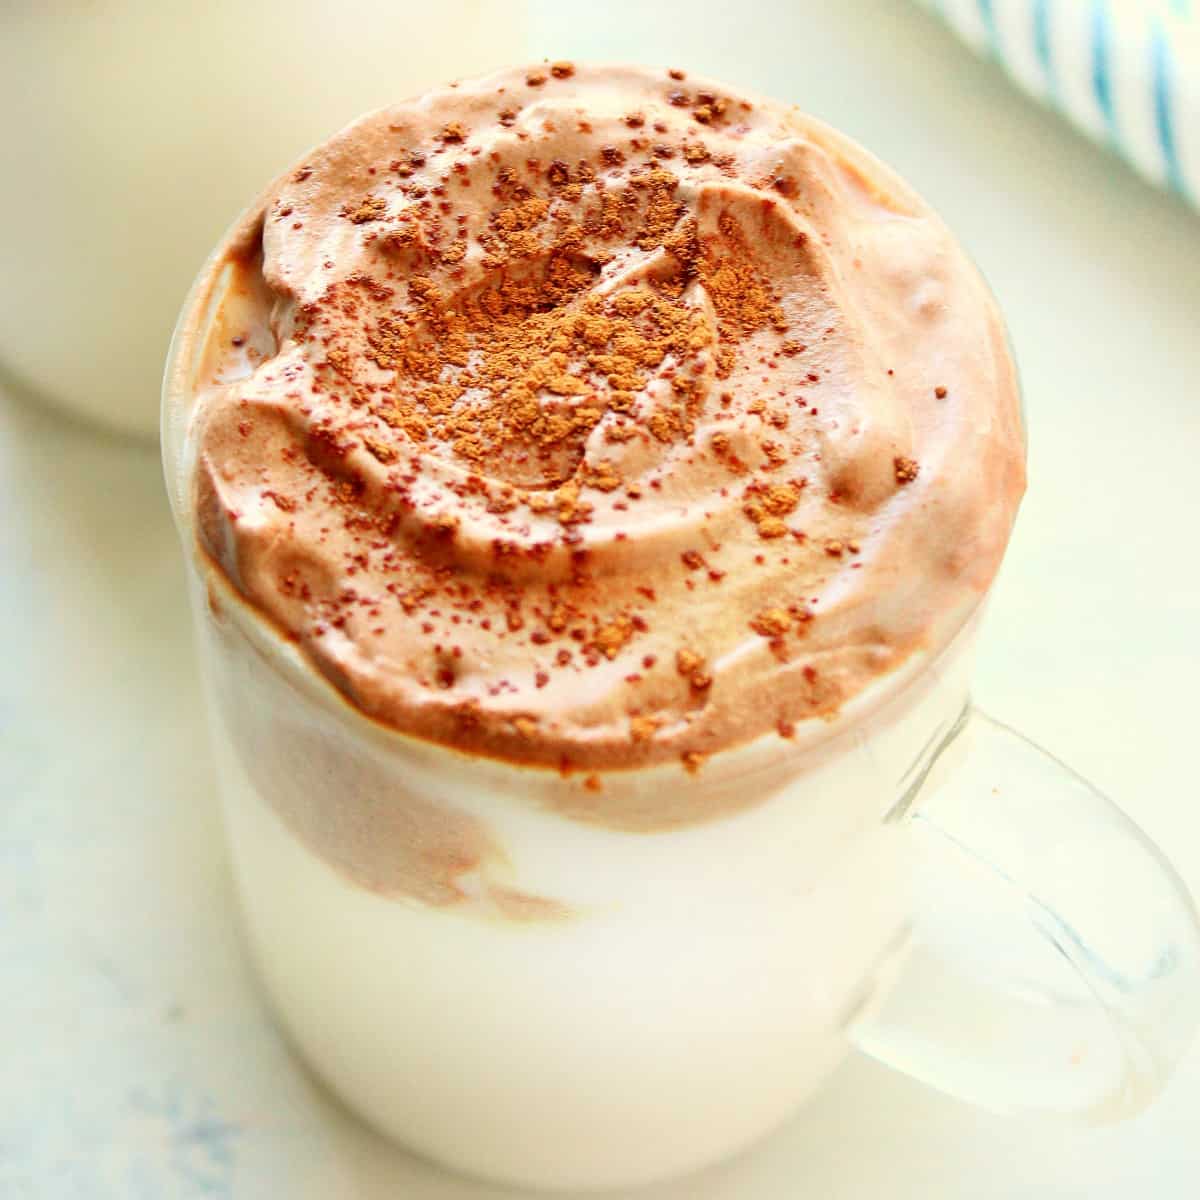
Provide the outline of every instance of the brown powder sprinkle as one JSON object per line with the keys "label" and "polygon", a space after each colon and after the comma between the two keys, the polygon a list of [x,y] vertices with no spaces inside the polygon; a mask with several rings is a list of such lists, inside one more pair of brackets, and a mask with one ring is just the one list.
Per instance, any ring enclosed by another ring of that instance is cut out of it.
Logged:
{"label": "brown powder sprinkle", "polygon": [[604,492],[611,492],[620,487],[623,481],[611,462],[605,461],[583,463],[581,479],[585,485]]}
{"label": "brown powder sprinkle", "polygon": [[393,160],[389,165],[390,170],[403,178],[408,178],[427,161],[424,155],[415,151],[407,150],[399,157]]}
{"label": "brown powder sprinkle", "polygon": [[652,738],[662,723],[662,719],[654,716],[635,716],[630,719],[630,731],[632,739],[636,742],[646,742]]}
{"label": "brown powder sprinkle", "polygon": [[[454,302],[426,277],[411,276],[408,289],[416,306],[407,319],[384,314],[367,334],[369,357],[381,368],[398,372],[395,394],[372,405],[393,428],[402,428],[418,441],[432,433],[466,459],[496,470],[511,470],[513,482],[526,486],[567,478],[581,470],[581,482],[602,491],[614,491],[623,481],[610,462],[582,462],[584,441],[607,411],[635,413],[634,399],[649,380],[648,368],[670,356],[685,364],[709,345],[702,314],[674,295],[639,285],[609,296],[585,295],[595,277],[572,253],[578,237],[569,230],[551,248],[542,274],[515,276],[476,296]],[[547,220],[548,204],[537,196],[497,210],[485,249],[495,256],[524,250],[523,240]],[[675,375],[683,401],[650,414],[648,425],[654,436],[669,440],[686,434],[691,425],[691,399],[682,374]],[[559,490],[556,507],[565,525],[587,519],[587,506],[577,503],[577,492]]]}
{"label": "brown powder sprinkle", "polygon": [[759,484],[750,484],[746,490],[746,501],[743,511],[756,526],[760,538],[771,539],[783,537],[789,530],[782,518],[796,509],[804,482],[796,480],[789,483],[766,486]]}
{"label": "brown powder sprinkle", "polygon": [[788,612],[781,608],[772,608],[763,611],[756,615],[750,622],[750,627],[761,636],[770,638],[782,636],[791,628],[792,620]]}
{"label": "brown powder sprinkle", "polygon": [[557,632],[562,632],[566,627],[568,620],[568,615],[566,607],[560,602],[556,600],[547,618],[547,624],[552,631]]}
{"label": "brown powder sprinkle", "polygon": [[326,355],[326,361],[331,368],[344,378],[351,379],[353,375],[353,361],[349,351],[342,347],[335,346],[328,349]]}
{"label": "brown powder sprinkle", "polygon": [[382,197],[375,195],[367,195],[356,205],[345,205],[341,211],[341,216],[348,218],[353,224],[363,224],[379,220],[386,214],[387,208],[386,202]]}
{"label": "brown powder sprinkle", "polygon": [[702,92],[697,93],[697,103],[693,109],[692,115],[697,122],[707,125],[720,121],[725,115],[728,109],[728,101],[724,98],[715,97],[712,93]]}
{"label": "brown powder sprinkle", "polygon": [[753,265],[754,259],[741,228],[733,216],[726,211],[718,221],[725,252],[720,254],[715,248],[706,253],[702,277],[717,313],[723,334],[734,342],[767,326],[782,331],[787,329],[787,319],[763,278]]}
{"label": "brown powder sprinkle", "polygon": [[788,531],[787,525],[777,517],[768,516],[757,522],[757,531],[759,536],[764,539],[773,539],[780,538],[786,535]]}
{"label": "brown powder sprinkle", "polygon": [[288,497],[281,495],[276,492],[268,490],[263,494],[268,498],[282,511],[287,512],[293,512],[296,507],[295,501]]}
{"label": "brown powder sprinkle", "polygon": [[599,627],[593,638],[593,645],[610,660],[614,659],[623,646],[632,638],[634,631],[633,621],[626,617],[620,617]]}
{"label": "brown powder sprinkle", "polygon": [[677,670],[680,675],[688,680],[691,687],[694,691],[701,692],[705,691],[711,687],[713,681],[704,659],[693,652],[685,649],[681,649],[677,652],[676,661]]}
{"label": "brown powder sprinkle", "polygon": [[762,505],[770,514],[778,516],[787,514],[795,510],[798,502],[798,487],[794,484],[787,485],[772,485],[760,491],[758,495]]}
{"label": "brown powder sprinkle", "polygon": [[398,456],[395,449],[373,437],[363,437],[363,446],[380,462],[384,464],[389,464],[395,461]]}

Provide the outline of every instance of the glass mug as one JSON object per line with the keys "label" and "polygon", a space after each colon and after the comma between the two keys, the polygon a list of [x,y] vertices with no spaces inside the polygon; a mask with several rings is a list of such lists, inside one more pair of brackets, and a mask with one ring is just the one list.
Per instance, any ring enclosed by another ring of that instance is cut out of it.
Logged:
{"label": "glass mug", "polygon": [[321,1077],[371,1124],[418,1152],[463,1172],[538,1188],[608,1188],[642,1184],[721,1160],[781,1124],[854,1047],[943,1091],[996,1111],[1037,1109],[1107,1120],[1139,1109],[1162,1087],[1200,1020],[1200,926],[1185,887],[1155,847],[1098,792],[1043,751],[970,707],[968,683],[982,599],[947,646],[912,660],[846,705],[814,747],[770,737],[714,755],[694,777],[675,764],[612,774],[599,795],[581,778],[472,757],[383,728],[357,712],[274,627],[246,605],[199,548],[190,512],[187,426],[193,389],[230,272],[214,257],[196,281],[174,335],[163,396],[165,475],[185,555],[233,861],[250,945],[268,998],[288,1036]]}

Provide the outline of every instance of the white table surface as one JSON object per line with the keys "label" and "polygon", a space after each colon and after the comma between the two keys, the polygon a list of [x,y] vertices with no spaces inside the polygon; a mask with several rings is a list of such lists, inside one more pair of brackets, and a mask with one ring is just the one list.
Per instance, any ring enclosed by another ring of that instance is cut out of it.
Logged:
{"label": "white table surface", "polygon": [[[383,1143],[341,1112],[297,1066],[266,1017],[242,956],[199,708],[179,561],[153,448],[120,443],[58,420],[12,392],[0,394],[0,1198],[84,1200],[385,1200],[496,1200],[517,1195],[446,1177]],[[679,5],[534,6],[535,55],[667,61],[796,101],[855,135],[897,166],[944,214],[983,266],[1006,309],[1023,372],[1031,433],[1031,488],[990,614],[978,676],[978,701],[1058,752],[1127,806],[1200,894],[1200,796],[1196,781],[1195,674],[1200,662],[1200,219],[1147,187],[1010,89],[993,67],[978,63],[929,17],[898,2],[773,4]],[[765,1200],[874,1197],[1192,1200],[1200,1191],[1200,1047],[1151,1111],[1125,1126],[1089,1131],[980,1115],[857,1058],[789,1126],[748,1156],[708,1174],[645,1193],[645,1200]]]}

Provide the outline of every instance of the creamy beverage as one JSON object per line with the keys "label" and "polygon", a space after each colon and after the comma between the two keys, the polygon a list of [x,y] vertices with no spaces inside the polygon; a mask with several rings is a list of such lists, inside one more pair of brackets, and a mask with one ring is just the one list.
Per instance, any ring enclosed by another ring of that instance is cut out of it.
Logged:
{"label": "creamy beverage", "polygon": [[846,1021],[871,1000],[906,929],[903,840],[885,820],[963,708],[978,608],[1000,562],[1025,481],[1018,393],[1001,320],[982,280],[938,217],[890,171],[844,137],[793,109],[677,70],[542,63],[445,88],[362,118],[299,161],[252,205],[202,272],[177,329],[163,417],[169,482],[190,561],[235,861],[256,960],[284,1027],[321,1075],[371,1122],[421,1152],[466,1171],[542,1187],[608,1187],[640,1183],[719,1159],[780,1123],[841,1059]]}

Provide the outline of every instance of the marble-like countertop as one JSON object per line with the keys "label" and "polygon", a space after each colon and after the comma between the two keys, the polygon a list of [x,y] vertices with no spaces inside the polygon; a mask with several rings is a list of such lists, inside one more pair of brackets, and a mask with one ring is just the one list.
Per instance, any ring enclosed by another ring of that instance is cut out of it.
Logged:
{"label": "marble-like countertop", "polygon": [[[207,754],[178,558],[154,449],[119,442],[59,420],[10,390],[0,396],[0,1195],[5,1200],[283,1200],[499,1200],[512,1194],[444,1176],[382,1143],[331,1103],[290,1056],[264,1013],[241,951]],[[1031,433],[1031,490],[989,615],[978,676],[978,701],[1060,754],[1126,806],[1200,894],[1200,796],[1196,776],[1196,680],[1200,665],[1200,219],[1138,181],[1018,95],[921,12],[884,0],[842,5],[787,3],[632,6],[532,5],[535,55],[667,60],[793,99],[856,135],[896,165],[939,207],[987,272],[1008,314],[1024,380]],[[1142,1117],[1118,1128],[1080,1130],[976,1114],[861,1059],[850,1060],[820,1097],[754,1154],[700,1177],[653,1190],[644,1200],[855,1200],[870,1196],[935,1200],[1191,1199],[1200,1178],[1200,1047],[1195,1048],[1162,1099]]]}

